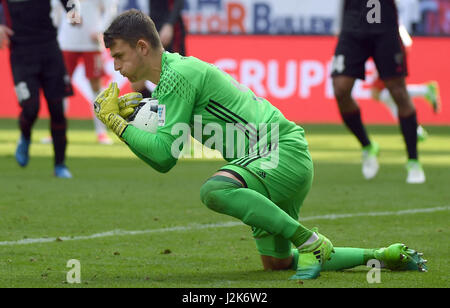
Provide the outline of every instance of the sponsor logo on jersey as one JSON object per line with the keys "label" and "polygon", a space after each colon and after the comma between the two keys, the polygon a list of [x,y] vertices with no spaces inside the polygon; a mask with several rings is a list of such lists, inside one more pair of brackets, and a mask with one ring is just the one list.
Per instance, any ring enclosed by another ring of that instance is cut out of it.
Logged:
{"label": "sponsor logo on jersey", "polygon": [[166,106],[164,105],[158,105],[158,125],[160,126],[164,126],[165,124]]}

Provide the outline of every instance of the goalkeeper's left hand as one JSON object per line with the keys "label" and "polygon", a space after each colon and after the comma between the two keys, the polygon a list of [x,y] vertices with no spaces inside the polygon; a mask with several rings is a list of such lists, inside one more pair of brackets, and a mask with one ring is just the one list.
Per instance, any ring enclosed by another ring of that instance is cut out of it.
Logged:
{"label": "goalkeeper's left hand", "polygon": [[119,89],[116,82],[114,82],[109,85],[109,87],[99,94],[95,100],[94,105],[94,110],[97,117],[100,120],[109,128],[120,138],[128,124],[119,114],[119,108],[118,101]]}
{"label": "goalkeeper's left hand", "polygon": [[119,115],[125,119],[126,119],[131,115],[134,113],[135,109],[140,103],[140,102],[143,98],[142,94],[138,92],[132,92],[127,94],[126,94],[118,98],[119,111]]}

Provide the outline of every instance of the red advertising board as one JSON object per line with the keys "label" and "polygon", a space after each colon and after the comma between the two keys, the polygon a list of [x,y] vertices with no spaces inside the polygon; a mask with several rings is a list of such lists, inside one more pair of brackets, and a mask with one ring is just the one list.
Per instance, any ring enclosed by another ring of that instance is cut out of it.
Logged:
{"label": "red advertising board", "polygon": [[[333,94],[329,72],[337,38],[328,36],[198,36],[190,35],[187,44],[189,54],[218,66],[252,89],[256,95],[266,98],[277,107],[291,120],[301,123],[340,123],[341,121]],[[443,106],[441,113],[436,115],[422,98],[414,98],[419,120],[423,124],[450,125],[450,56],[450,38],[415,38],[408,59],[410,74],[406,81],[410,84],[417,84],[432,80],[439,81]],[[353,93],[361,107],[364,120],[368,123],[395,123],[396,119],[392,118],[384,106],[370,98],[370,88],[376,77],[375,64],[368,60],[366,80],[357,82]],[[3,50],[0,54],[0,89],[2,105],[0,117],[16,117],[19,112],[10,70],[7,51]],[[92,114],[89,102],[92,98],[87,81],[84,78],[82,64],[73,77],[75,95],[70,100],[69,117],[80,118],[88,118]],[[123,93],[131,91],[129,83],[114,72],[112,62],[106,52],[105,54],[107,76],[104,81],[105,85],[113,79],[119,82]],[[46,106],[42,102],[40,116],[47,116]]]}

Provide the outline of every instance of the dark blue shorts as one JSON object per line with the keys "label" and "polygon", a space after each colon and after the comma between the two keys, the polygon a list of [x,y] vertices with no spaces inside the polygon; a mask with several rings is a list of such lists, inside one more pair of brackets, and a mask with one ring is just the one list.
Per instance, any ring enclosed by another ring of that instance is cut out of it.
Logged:
{"label": "dark blue shorts", "polygon": [[42,89],[46,100],[57,100],[68,96],[73,95],[70,79],[66,71],[62,53],[56,40],[50,42],[37,45],[11,46],[10,60],[16,92],[20,103],[31,98],[39,97],[39,90]]}
{"label": "dark blue shorts", "polygon": [[333,60],[332,69],[332,77],[342,75],[365,80],[365,63],[371,56],[375,63],[381,79],[383,80],[396,77],[403,77],[407,76],[407,66],[405,50],[399,34],[398,30],[392,30],[379,33],[370,33],[342,32],[339,37]]}

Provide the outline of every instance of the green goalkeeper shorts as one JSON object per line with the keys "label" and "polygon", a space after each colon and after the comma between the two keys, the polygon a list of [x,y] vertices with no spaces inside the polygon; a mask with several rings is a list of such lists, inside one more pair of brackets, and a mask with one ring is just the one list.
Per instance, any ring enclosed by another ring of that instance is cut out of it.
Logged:
{"label": "green goalkeeper shorts", "polygon": [[[303,144],[290,140],[285,142],[280,141],[277,147],[268,153],[259,155],[249,155],[232,161],[228,164],[220,169],[230,171],[245,181],[248,188],[259,192],[268,198],[289,215],[298,221],[300,209],[311,187],[313,179],[313,163],[307,147]],[[280,236],[275,236],[262,229],[252,227],[253,235],[256,242],[257,249],[261,255],[270,256],[278,258],[286,258],[290,256],[292,247],[291,241]]]}

